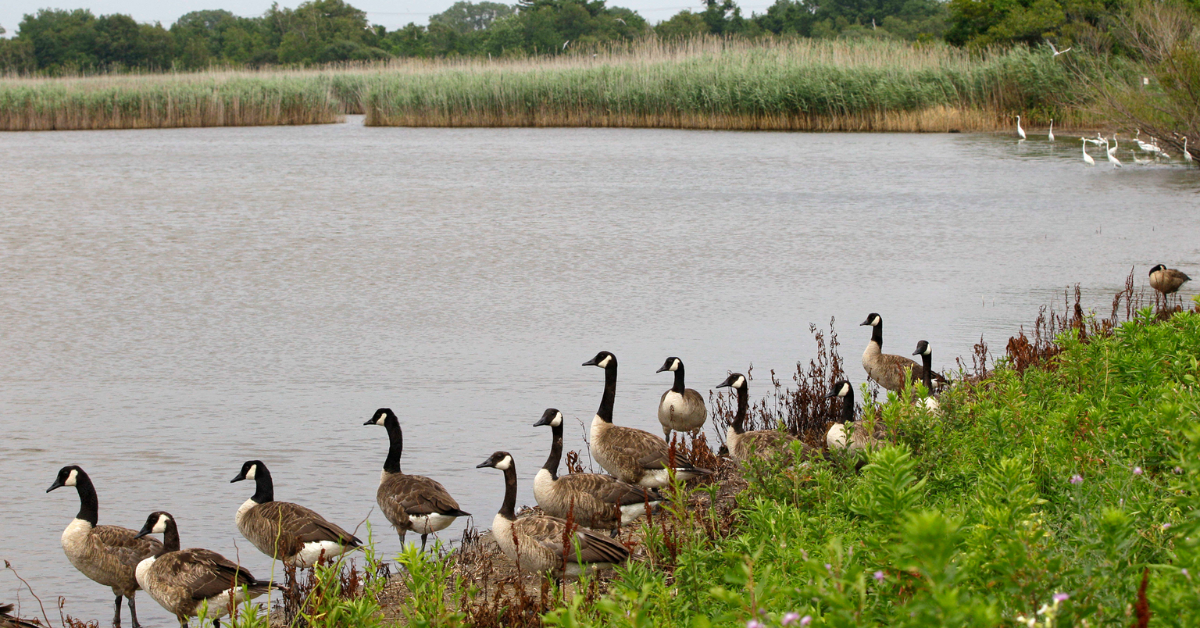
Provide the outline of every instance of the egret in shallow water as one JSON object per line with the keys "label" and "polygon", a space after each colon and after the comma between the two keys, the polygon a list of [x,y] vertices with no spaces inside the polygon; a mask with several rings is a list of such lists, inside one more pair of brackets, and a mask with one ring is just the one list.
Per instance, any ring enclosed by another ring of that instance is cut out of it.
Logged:
{"label": "egret in shallow water", "polygon": [[1026,139],[1026,134],[1021,125],[1021,115],[1016,116],[1017,126],[1017,133],[1021,141]]}
{"label": "egret in shallow water", "polygon": [[1053,133],[1053,119],[1050,119],[1050,125],[1048,135],[1048,141],[1053,142],[1055,141],[1055,137]]}
{"label": "egret in shallow water", "polygon": [[1086,151],[1086,145],[1089,140],[1081,137],[1082,142],[1081,144],[1082,152],[1082,156],[1085,163],[1091,166],[1095,166],[1095,161]]}
{"label": "egret in shallow water", "polygon": [[1194,159],[1188,151],[1187,148],[1188,137],[1183,135],[1183,155],[1186,161],[1190,162]]}
{"label": "egret in shallow water", "polygon": [[1106,151],[1107,159],[1109,163],[1113,164],[1114,168],[1119,168],[1123,165],[1115,155],[1116,147],[1110,148],[1106,147]]}

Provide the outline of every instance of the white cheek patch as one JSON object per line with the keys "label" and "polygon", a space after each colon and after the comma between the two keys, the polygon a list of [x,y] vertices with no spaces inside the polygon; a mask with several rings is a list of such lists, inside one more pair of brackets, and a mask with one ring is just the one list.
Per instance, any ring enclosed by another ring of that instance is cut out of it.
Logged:
{"label": "white cheek patch", "polygon": [[245,479],[251,480],[255,479],[256,470],[258,465],[252,465],[245,475]]}
{"label": "white cheek patch", "polygon": [[837,396],[844,397],[849,394],[851,388],[849,384],[843,384]]}
{"label": "white cheek patch", "polygon": [[675,360],[670,370],[672,371],[676,371],[680,368],[681,364],[680,360]]}
{"label": "white cheek patch", "polygon": [[927,346],[923,353],[923,355],[931,355],[931,348],[928,346]]}
{"label": "white cheek patch", "polygon": [[505,471],[510,469],[512,465],[512,460],[511,456],[506,456],[503,460],[496,464],[495,467],[500,470]]}
{"label": "white cheek patch", "polygon": [[165,515],[160,515],[158,520],[152,529],[152,532],[157,533],[164,533],[166,530],[166,523],[168,519]]}
{"label": "white cheek patch", "polygon": [[557,413],[555,417],[550,424],[554,427],[558,427],[561,426],[563,421],[563,417],[561,413]]}
{"label": "white cheek patch", "polygon": [[77,482],[77,477],[78,473],[76,469],[72,469],[69,474],[68,477],[64,483],[64,486],[75,487]]}
{"label": "white cheek patch", "polygon": [[387,414],[383,412],[377,420],[376,423],[381,426],[385,425],[385,421],[387,417]]}
{"label": "white cheek patch", "polygon": [[736,388],[740,388],[744,386],[745,382],[745,381],[744,377],[739,376],[737,380],[734,382],[733,387]]}
{"label": "white cheek patch", "polygon": [[606,356],[603,360],[598,363],[598,366],[602,368],[606,368],[610,362],[611,360],[611,356]]}
{"label": "white cheek patch", "polygon": [[881,323],[881,318],[878,316],[874,317],[871,324],[872,326],[876,326]]}

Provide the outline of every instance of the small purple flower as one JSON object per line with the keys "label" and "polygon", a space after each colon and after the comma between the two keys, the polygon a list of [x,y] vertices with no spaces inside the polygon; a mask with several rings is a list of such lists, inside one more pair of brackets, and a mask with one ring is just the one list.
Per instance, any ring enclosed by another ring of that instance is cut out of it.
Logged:
{"label": "small purple flower", "polygon": [[830,564],[825,564],[824,566],[828,573],[832,574],[832,565]]}
{"label": "small purple flower", "polygon": [[763,624],[756,620],[751,619],[746,624],[746,628],[765,628]]}
{"label": "small purple flower", "polygon": [[1183,473],[1183,469],[1178,466],[1174,468],[1174,472],[1177,476]]}
{"label": "small purple flower", "polygon": [[873,575],[874,579],[878,582],[882,582],[885,580],[885,576],[884,572],[880,571],[876,571]]}
{"label": "small purple flower", "polygon": [[1181,568],[1181,573],[1190,580],[1190,576],[1189,572],[1187,568],[1183,568],[1182,570]]}
{"label": "small purple flower", "polygon": [[799,613],[793,612],[788,612],[783,616],[782,621],[782,626],[789,626],[792,624],[797,622],[800,618]]}
{"label": "small purple flower", "polygon": [[1057,593],[1052,598],[1055,603],[1060,603],[1069,599],[1069,594],[1063,593]]}
{"label": "small purple flower", "polygon": [[1165,531],[1171,527],[1171,523],[1163,523],[1161,526],[1161,530]]}
{"label": "small purple flower", "polygon": [[807,615],[800,619],[799,626],[804,627],[808,626],[812,621],[812,617]]}
{"label": "small purple flower", "polygon": [[1076,485],[1080,484],[1084,481],[1081,475],[1076,474],[1072,476],[1069,480],[1070,484]]}

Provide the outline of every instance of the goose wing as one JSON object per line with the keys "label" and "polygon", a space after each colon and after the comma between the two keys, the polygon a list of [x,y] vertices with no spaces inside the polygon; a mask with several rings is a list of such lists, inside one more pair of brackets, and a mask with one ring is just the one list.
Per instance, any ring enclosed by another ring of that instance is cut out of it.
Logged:
{"label": "goose wing", "polygon": [[[607,446],[620,456],[634,460],[644,469],[660,469],[667,468],[670,463],[669,447],[665,441],[660,438],[642,430],[613,425],[609,433]],[[675,455],[675,463],[677,468],[692,468],[693,464],[687,456],[678,450]]]}
{"label": "goose wing", "polygon": [[23,620],[13,615],[13,604],[4,604],[0,606],[0,628],[42,628],[39,622]]}
{"label": "goose wing", "polygon": [[466,516],[470,514],[461,510],[458,504],[441,484],[427,477],[414,475],[394,474],[381,485],[379,493],[388,504],[402,510],[409,516],[420,516],[432,514],[439,514],[451,516]]}
{"label": "goose wing", "polygon": [[647,501],[653,502],[662,500],[656,491],[639,486],[625,483],[610,475],[604,474],[579,473],[559,477],[557,482],[562,483],[570,491],[576,491],[592,495],[601,502],[619,506],[643,504]]}
{"label": "goose wing", "polygon": [[155,567],[165,578],[189,593],[194,600],[203,600],[218,596],[231,588],[244,586],[255,587],[260,584],[248,570],[235,564],[216,552],[207,549],[194,548],[168,554],[155,561]]}
{"label": "goose wing", "polygon": [[117,558],[121,564],[130,569],[135,569],[140,562],[146,558],[161,553],[163,546],[161,542],[151,537],[135,538],[138,533],[125,527],[104,525],[93,528],[92,535],[97,541],[105,547],[106,551]]}
{"label": "goose wing", "polygon": [[294,503],[272,501],[257,506],[262,517],[274,525],[278,525],[285,531],[301,543],[333,541],[349,547],[358,547],[362,543],[356,537],[312,510]]}
{"label": "goose wing", "polygon": [[[586,529],[577,527],[572,532],[567,562],[576,562],[575,544],[579,549],[578,559],[582,564],[595,563],[620,563],[628,557],[628,549],[611,539],[593,533]],[[519,536],[533,540],[557,556],[562,556],[564,549],[563,543],[566,526],[564,520],[543,516],[533,516],[519,519],[513,523]]]}

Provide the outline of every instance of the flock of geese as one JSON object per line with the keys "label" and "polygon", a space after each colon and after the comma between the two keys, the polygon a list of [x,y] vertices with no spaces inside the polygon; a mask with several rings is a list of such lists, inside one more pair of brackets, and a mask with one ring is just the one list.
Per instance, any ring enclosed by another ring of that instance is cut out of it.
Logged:
{"label": "flock of geese", "polygon": [[[1103,146],[1105,156],[1108,162],[1112,164],[1115,169],[1124,166],[1117,156],[1119,146],[1118,133],[1113,132],[1111,145],[1108,139],[1098,132],[1095,138],[1081,137],[1082,160],[1089,165],[1096,165],[1096,160],[1086,151],[1088,143],[1098,146]],[[1140,129],[1137,129],[1134,138],[1134,143],[1144,156],[1148,154],[1148,158],[1139,157],[1137,152],[1133,149],[1129,149],[1129,153],[1136,164],[1145,165],[1153,163],[1160,158],[1168,160],[1172,157],[1164,148],[1160,147],[1157,139],[1151,136],[1149,142],[1145,142],[1140,139]],[[1187,148],[1188,136],[1175,134],[1176,138],[1183,141],[1182,155],[1186,162],[1192,162],[1193,158]],[[1021,124],[1021,118],[1018,114],[1016,128],[1020,143],[1027,139],[1027,135]],[[1051,119],[1047,138],[1050,142],[1055,142],[1055,136],[1053,130],[1053,119]]]}
{"label": "flock of geese", "polygon": [[[603,350],[582,365],[603,368],[605,376],[601,402],[589,429],[592,458],[608,473],[558,474],[563,448],[563,413],[548,408],[534,426],[551,428],[550,454],[532,482],[540,514],[516,517],[517,473],[513,455],[499,450],[477,466],[502,471],[505,489],[503,502],[492,523],[492,535],[502,551],[522,570],[570,575],[623,562],[630,556],[626,547],[612,538],[616,532],[665,501],[659,490],[671,483],[714,474],[668,444],[673,432],[697,432],[708,416],[702,396],[685,385],[683,360],[670,356],[658,371],[673,373],[673,386],[661,395],[657,414],[665,437],[613,423],[618,367],[617,357]],[[71,564],[94,582],[110,587],[115,596],[113,626],[121,625],[121,600],[125,598],[134,628],[139,628],[134,597],[139,588],[177,617],[181,625],[202,613],[219,628],[219,619],[240,603],[271,591],[272,585],[216,552],[201,548],[181,549],[178,522],[168,511],[151,512],[140,530],[98,524],[98,497],[90,477],[79,465],[64,466],[47,492],[66,487],[75,487],[81,507],[61,536],[63,550]],[[263,554],[294,567],[309,567],[362,546],[355,535],[302,505],[275,500],[271,473],[260,459],[245,462],[231,482],[253,481],[254,493],[235,511],[238,531]],[[424,552],[427,537],[467,515],[440,482],[402,472],[403,434],[395,412],[380,407],[364,425],[384,426],[390,442],[377,491],[377,503],[403,543],[407,532],[420,534]],[[939,412],[937,394],[948,382],[932,369],[932,346],[921,340],[912,355],[921,357],[921,364],[906,356],[883,353],[883,318],[872,312],[861,325],[871,327],[871,337],[861,359],[868,378],[887,390],[900,390],[917,382],[923,383],[919,402],[932,412]],[[745,429],[749,403],[748,378],[733,372],[717,387],[735,390],[738,408],[725,436],[730,457],[737,461],[795,451],[797,437],[776,429],[749,431]],[[841,399],[841,413],[825,434],[827,449],[865,450],[881,442],[881,435],[864,429],[846,430],[855,418],[854,386],[844,379],[833,384],[826,397]],[[1150,270],[1150,286],[1165,295],[1177,291],[1190,277],[1160,264]],[[26,628],[31,625],[9,615],[11,607],[0,606],[0,628]],[[800,441],[801,457],[821,455],[819,451]]]}

